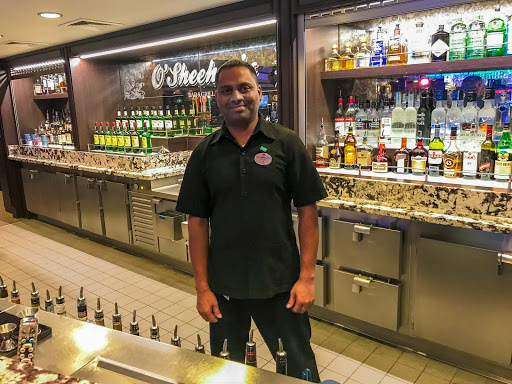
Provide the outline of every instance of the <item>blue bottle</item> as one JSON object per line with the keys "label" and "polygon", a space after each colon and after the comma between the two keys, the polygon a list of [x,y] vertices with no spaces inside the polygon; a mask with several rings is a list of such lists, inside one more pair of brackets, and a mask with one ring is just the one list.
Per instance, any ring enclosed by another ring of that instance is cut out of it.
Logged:
{"label": "blue bottle", "polygon": [[384,33],[380,25],[376,33],[376,37],[373,41],[372,47],[371,66],[384,66],[386,63],[386,48],[384,40]]}

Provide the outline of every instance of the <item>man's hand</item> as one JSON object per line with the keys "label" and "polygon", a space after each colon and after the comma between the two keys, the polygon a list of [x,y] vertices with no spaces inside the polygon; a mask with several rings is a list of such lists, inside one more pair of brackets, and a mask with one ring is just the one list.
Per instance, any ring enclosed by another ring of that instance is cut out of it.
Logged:
{"label": "man's hand", "polygon": [[205,321],[216,323],[222,316],[218,306],[218,302],[215,295],[210,289],[206,290],[197,292],[197,309],[199,313]]}
{"label": "man's hand", "polygon": [[290,293],[290,298],[285,308],[290,309],[296,313],[303,313],[307,311],[313,304],[315,296],[314,287],[314,279],[299,279],[294,285]]}

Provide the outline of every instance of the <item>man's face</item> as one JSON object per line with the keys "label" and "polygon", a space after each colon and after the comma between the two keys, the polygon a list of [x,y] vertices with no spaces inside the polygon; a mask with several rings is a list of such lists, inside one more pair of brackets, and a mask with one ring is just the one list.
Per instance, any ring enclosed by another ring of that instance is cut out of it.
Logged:
{"label": "man's face", "polygon": [[257,118],[258,111],[262,93],[261,89],[251,71],[244,67],[234,67],[223,70],[220,74],[217,86],[217,102],[220,111],[223,115],[227,124],[242,127],[247,126]]}

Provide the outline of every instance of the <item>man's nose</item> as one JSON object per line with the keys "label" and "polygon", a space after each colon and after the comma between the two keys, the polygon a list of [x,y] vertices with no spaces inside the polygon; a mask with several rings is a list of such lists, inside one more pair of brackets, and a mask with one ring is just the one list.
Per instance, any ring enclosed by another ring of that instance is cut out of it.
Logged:
{"label": "man's nose", "polygon": [[232,100],[238,101],[236,100],[242,100],[243,98],[243,96],[241,92],[234,90],[236,91],[232,92]]}

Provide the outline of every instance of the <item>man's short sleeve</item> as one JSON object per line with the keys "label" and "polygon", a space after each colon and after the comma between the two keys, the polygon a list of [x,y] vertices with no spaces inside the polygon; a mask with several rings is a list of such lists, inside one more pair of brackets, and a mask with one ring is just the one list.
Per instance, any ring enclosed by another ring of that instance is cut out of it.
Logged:
{"label": "man's short sleeve", "polygon": [[295,207],[310,205],[328,196],[325,189],[318,173],[305,147],[300,139],[295,133],[291,133],[288,139],[287,152],[288,163],[287,170],[287,178],[292,197]]}
{"label": "man's short sleeve", "polygon": [[210,217],[210,200],[208,187],[203,169],[202,158],[203,160],[203,152],[200,148],[201,144],[192,153],[187,165],[180,190],[176,208],[177,211],[197,217],[206,218]]}

